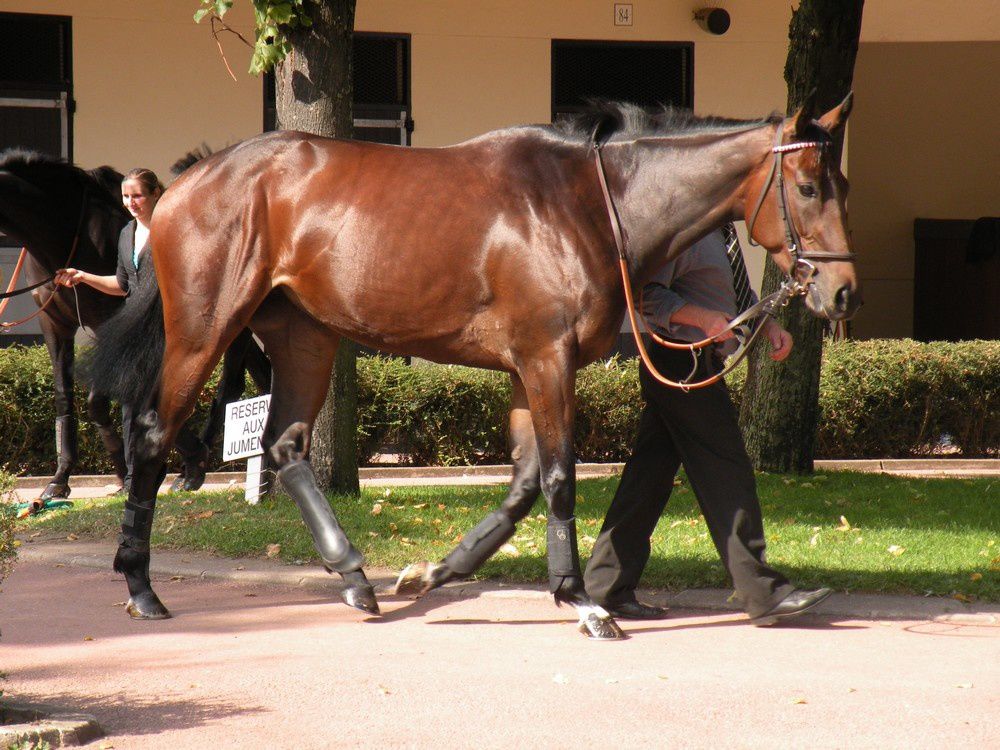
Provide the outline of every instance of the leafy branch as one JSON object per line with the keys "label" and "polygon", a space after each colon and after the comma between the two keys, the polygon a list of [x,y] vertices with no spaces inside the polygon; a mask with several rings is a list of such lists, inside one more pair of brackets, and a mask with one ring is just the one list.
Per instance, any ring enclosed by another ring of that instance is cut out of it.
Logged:
{"label": "leafy branch", "polygon": [[[206,16],[211,18],[213,35],[221,50],[218,37],[217,24],[225,31],[235,34],[254,51],[248,71],[252,74],[257,75],[272,69],[293,50],[285,32],[301,27],[312,26],[312,19],[308,12],[308,5],[314,0],[250,0],[254,8],[255,31],[255,42],[252,46],[243,36],[226,25],[222,19],[233,6],[235,0],[201,0],[202,7],[194,13],[194,21],[199,24]],[[232,73],[223,53],[227,69]]]}

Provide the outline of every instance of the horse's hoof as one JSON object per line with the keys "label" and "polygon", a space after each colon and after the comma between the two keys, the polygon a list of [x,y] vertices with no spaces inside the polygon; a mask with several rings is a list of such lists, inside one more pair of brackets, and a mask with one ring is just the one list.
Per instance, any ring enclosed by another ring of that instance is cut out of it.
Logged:
{"label": "horse's hoof", "polygon": [[172,482],[168,491],[170,493],[175,493],[183,491],[184,489],[185,478],[183,474],[179,474]]}
{"label": "horse's hoof", "polygon": [[354,585],[345,587],[341,594],[344,601],[350,606],[372,615],[380,615],[380,609],[376,599],[373,587],[369,585]]}
{"label": "horse's hoof", "polygon": [[393,591],[395,595],[420,596],[445,583],[448,579],[448,573],[447,566],[442,563],[432,563],[428,561],[421,561],[407,566],[399,575]]}
{"label": "horse's hoof", "polygon": [[61,483],[51,482],[46,487],[38,499],[43,506],[46,501],[56,498],[69,498],[71,489],[68,483]]}
{"label": "horse's hoof", "polygon": [[608,641],[615,640],[624,640],[629,637],[620,627],[614,619],[609,615],[603,617],[594,612],[590,612],[581,618],[578,627],[579,631],[591,639]]}
{"label": "horse's hoof", "polygon": [[149,591],[130,598],[126,605],[126,611],[132,619],[143,620],[158,620],[167,619],[171,617],[170,613],[160,601],[154,592]]}

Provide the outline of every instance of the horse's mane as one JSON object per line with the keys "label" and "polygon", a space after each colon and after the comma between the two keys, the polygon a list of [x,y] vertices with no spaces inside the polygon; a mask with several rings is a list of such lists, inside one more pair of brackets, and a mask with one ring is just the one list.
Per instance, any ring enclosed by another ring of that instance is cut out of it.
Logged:
{"label": "horse's mane", "polygon": [[697,116],[687,109],[666,105],[650,110],[631,103],[603,100],[589,100],[587,108],[580,113],[561,118],[553,125],[554,131],[572,140],[595,137],[600,141],[615,140],[631,140],[644,137],[658,137],[687,135],[699,133],[715,133],[734,132],[782,122],[781,114],[774,113],[758,120],[743,120],[711,116]]}
{"label": "horse's mane", "polygon": [[200,146],[188,152],[183,156],[176,160],[174,164],[170,167],[170,172],[176,177],[180,176],[182,173],[199,161],[209,156],[213,153],[213,149],[203,142]]}
{"label": "horse's mane", "polygon": [[120,202],[120,189],[123,176],[111,167],[106,165],[90,170],[85,170],[58,157],[24,148],[14,147],[0,152],[0,170],[7,170],[17,175],[26,169],[42,167],[58,172],[62,172],[64,177],[92,190],[91,194],[117,210],[122,209]]}

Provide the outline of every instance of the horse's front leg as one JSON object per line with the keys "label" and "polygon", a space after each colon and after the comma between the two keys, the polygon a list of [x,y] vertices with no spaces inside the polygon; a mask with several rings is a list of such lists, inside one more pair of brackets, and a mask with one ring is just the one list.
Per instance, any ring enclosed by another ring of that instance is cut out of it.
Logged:
{"label": "horse's front leg", "polygon": [[509,435],[513,474],[507,496],[499,509],[489,515],[462,538],[458,546],[438,563],[420,562],[409,565],[399,576],[395,590],[397,594],[423,594],[449,581],[462,579],[471,575],[515,533],[515,525],[529,513],[540,492],[540,482],[538,453],[524,384],[517,375],[512,375],[512,401]]}
{"label": "horse's front leg", "polygon": [[155,510],[157,491],[166,473],[165,461],[169,447],[156,412],[150,409],[135,421],[131,438],[134,449],[131,485],[127,497],[118,548],[114,563],[114,570],[124,575],[130,596],[126,610],[133,619],[165,619],[171,615],[152,589],[149,573],[151,532]]}
{"label": "horse's front leg", "polygon": [[575,517],[575,454],[573,448],[573,432],[575,405],[575,371],[568,358],[553,357],[534,360],[522,374],[526,386],[539,456],[541,487],[548,501],[547,544],[550,589],[557,603],[569,603],[575,607],[579,616],[579,629],[591,638],[610,640],[626,638],[625,634],[610,615],[590,598],[585,589],[579,558]]}
{"label": "horse's front leg", "polygon": [[55,412],[55,430],[57,454],[57,467],[54,475],[33,506],[42,507],[49,499],[69,497],[71,491],[69,480],[78,458],[77,423],[74,408],[74,331],[58,325],[46,315],[42,315],[39,319],[47,349],[52,363],[53,373]]}

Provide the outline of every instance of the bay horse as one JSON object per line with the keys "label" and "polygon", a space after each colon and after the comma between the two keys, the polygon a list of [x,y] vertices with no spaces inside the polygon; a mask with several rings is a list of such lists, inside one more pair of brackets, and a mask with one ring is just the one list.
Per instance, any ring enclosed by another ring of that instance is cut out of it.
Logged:
{"label": "bay horse", "polygon": [[[78,458],[77,424],[74,406],[75,337],[79,327],[98,328],[120,308],[125,298],[104,294],[84,284],[72,289],[54,286],[51,279],[56,270],[71,265],[96,274],[111,275],[116,271],[119,233],[131,218],[121,202],[122,175],[108,165],[87,171],[54,157],[21,149],[8,149],[0,154],[0,231],[26,248],[23,288],[35,286],[31,293],[41,310],[38,319],[52,365],[55,398],[57,461],[56,471],[35,503],[70,496],[70,480]],[[221,423],[223,404],[243,392],[244,357],[255,365],[251,373],[266,388],[270,387],[266,359],[262,370],[248,331],[236,339],[223,369],[222,383],[200,441],[188,440],[182,469],[173,489],[197,490],[205,478],[204,445],[210,444]],[[91,388],[87,400],[88,417],[94,422],[120,481],[126,476],[123,441],[112,424],[109,397]]]}
{"label": "bay horse", "polygon": [[[338,341],[344,336],[382,351],[508,372],[512,383],[510,435],[513,476],[507,497],[439,563],[425,566],[416,581],[421,592],[471,574],[508,540],[542,491],[548,503],[547,548],[550,588],[557,603],[575,605],[585,635],[610,639],[625,637],[613,619],[589,598],[582,583],[574,518],[575,490],[573,435],[575,372],[610,350],[626,310],[614,234],[622,237],[630,283],[639,289],[660,266],[712,230],[755,211],[751,234],[806,291],[806,304],[815,314],[836,320],[852,315],[860,301],[844,207],[847,188],[836,143],[850,110],[850,97],[815,121],[809,105],[787,119],[774,115],[756,121],[702,118],[669,107],[652,116],[631,105],[607,103],[563,126],[523,126],[498,130],[448,148],[403,148],[285,131],[263,134],[218,152],[192,167],[163,195],[152,221],[151,239],[158,286],[144,288],[145,315],[138,304],[107,325],[119,329],[101,341],[96,371],[107,389],[149,399],[136,442],[135,477],[127,503],[114,568],[126,576],[131,617],[151,619],[170,616],[148,580],[149,540],[165,453],[219,357],[236,334],[247,325],[263,340],[273,366],[272,400],[263,443],[289,495],[297,503],[326,568],[344,577],[343,600],[365,612],[378,613],[378,603],[362,568],[364,558],[347,537],[316,481],[308,459],[312,424],[323,402]],[[163,346],[160,370],[123,370],[120,361],[140,361],[135,347]],[[789,247],[788,228],[801,239],[802,248]],[[607,181],[609,204],[602,195],[601,178]]]}

